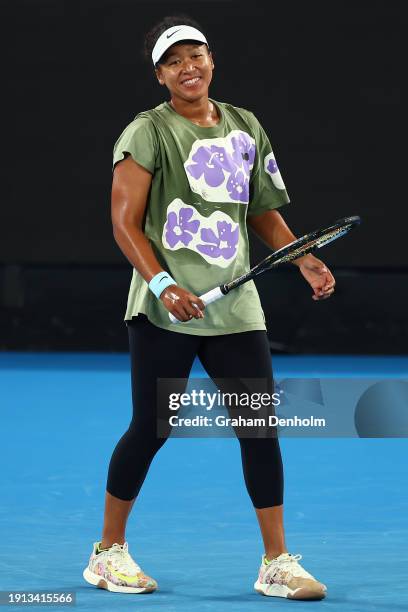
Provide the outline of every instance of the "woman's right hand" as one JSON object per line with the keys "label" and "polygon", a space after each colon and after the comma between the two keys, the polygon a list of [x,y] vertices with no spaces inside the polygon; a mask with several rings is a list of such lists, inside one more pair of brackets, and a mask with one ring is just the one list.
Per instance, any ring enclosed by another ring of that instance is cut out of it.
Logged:
{"label": "woman's right hand", "polygon": [[177,285],[171,285],[165,289],[160,296],[160,299],[168,311],[181,322],[185,322],[190,320],[193,318],[199,319],[204,318],[204,313],[205,305],[199,297]]}

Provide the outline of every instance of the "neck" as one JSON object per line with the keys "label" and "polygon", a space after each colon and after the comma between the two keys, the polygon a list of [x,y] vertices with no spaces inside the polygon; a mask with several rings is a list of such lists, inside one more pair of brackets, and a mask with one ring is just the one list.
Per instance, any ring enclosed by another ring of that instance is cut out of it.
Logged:
{"label": "neck", "polygon": [[204,96],[196,100],[190,101],[175,97],[172,96],[170,103],[176,112],[194,123],[201,125],[205,125],[213,123],[217,121],[218,115],[217,111],[214,105],[209,101],[208,96]]}

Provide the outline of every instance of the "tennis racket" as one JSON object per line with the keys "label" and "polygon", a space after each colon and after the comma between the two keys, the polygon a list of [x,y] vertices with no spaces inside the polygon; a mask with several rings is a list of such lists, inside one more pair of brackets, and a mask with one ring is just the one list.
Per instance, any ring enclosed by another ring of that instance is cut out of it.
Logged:
{"label": "tennis racket", "polygon": [[[246,273],[228,283],[212,289],[199,297],[207,307],[207,305],[227,295],[230,291],[251,280],[263,273],[271,270],[282,264],[288,263],[311,252],[324,246],[346,234],[353,228],[360,224],[361,220],[359,216],[352,216],[337,220],[334,224],[326,228],[309,233],[276,251],[268,256]],[[181,322],[169,312],[169,317],[172,323],[179,323]]]}

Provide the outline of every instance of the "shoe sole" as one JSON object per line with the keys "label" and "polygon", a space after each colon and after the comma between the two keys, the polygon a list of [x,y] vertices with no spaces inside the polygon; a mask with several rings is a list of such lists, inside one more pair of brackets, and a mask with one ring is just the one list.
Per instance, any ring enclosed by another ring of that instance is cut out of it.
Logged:
{"label": "shoe sole", "polygon": [[326,596],[326,591],[316,590],[304,588],[299,588],[295,590],[291,590],[288,586],[278,584],[270,585],[266,585],[257,581],[254,585],[254,589],[259,593],[266,596],[281,597],[296,600],[323,600]]}
{"label": "shoe sole", "polygon": [[140,594],[154,592],[158,587],[128,587],[117,585],[108,580],[101,576],[94,573],[89,570],[89,566],[83,571],[83,576],[86,581],[92,585],[98,588],[107,590],[112,592]]}

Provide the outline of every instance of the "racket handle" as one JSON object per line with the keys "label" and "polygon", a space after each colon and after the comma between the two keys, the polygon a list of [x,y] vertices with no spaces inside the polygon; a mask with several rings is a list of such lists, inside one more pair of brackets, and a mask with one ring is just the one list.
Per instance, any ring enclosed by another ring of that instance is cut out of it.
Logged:
{"label": "racket handle", "polygon": [[[225,296],[222,292],[220,286],[211,290],[200,296],[199,296],[205,306]],[[171,322],[175,324],[181,323],[177,318],[172,315],[172,313],[169,313],[169,317]]]}

